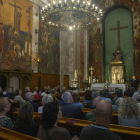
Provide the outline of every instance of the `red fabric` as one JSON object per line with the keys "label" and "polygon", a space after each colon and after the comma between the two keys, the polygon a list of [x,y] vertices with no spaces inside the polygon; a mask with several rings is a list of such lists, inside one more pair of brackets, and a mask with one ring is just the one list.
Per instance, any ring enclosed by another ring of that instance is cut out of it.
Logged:
{"label": "red fabric", "polygon": [[42,99],[40,95],[39,94],[38,92],[35,96],[35,99],[40,99],[40,103],[39,106],[42,106]]}

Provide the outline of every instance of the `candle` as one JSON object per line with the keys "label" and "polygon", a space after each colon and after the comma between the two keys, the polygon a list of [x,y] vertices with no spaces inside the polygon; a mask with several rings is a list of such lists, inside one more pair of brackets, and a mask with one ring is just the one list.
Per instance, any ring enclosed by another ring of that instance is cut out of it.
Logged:
{"label": "candle", "polygon": [[89,78],[89,83],[91,83],[90,80],[90,75]]}

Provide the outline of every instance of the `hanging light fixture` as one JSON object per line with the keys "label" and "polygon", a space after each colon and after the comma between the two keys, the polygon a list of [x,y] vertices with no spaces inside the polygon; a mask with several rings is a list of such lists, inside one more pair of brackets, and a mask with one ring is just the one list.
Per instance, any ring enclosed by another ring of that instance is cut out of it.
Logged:
{"label": "hanging light fixture", "polygon": [[102,9],[100,9],[94,4],[88,1],[74,0],[69,1],[67,0],[56,0],[51,3],[49,3],[40,9],[40,14],[42,21],[44,24],[53,26],[60,29],[71,30],[77,30],[90,27],[95,23],[98,23],[100,20],[102,16]]}

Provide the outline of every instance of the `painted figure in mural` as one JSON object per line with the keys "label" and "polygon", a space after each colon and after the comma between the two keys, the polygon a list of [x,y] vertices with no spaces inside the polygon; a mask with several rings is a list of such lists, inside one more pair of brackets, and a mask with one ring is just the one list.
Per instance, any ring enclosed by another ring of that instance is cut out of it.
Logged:
{"label": "painted figure in mural", "polygon": [[107,8],[111,6],[112,5],[114,5],[114,0],[106,0],[105,3],[105,7]]}
{"label": "painted figure in mural", "polygon": [[24,56],[24,50],[22,49],[24,49],[22,45],[22,43],[19,38],[19,35],[17,31],[15,31],[14,34],[14,41],[11,41],[10,43],[13,47],[13,52],[14,50],[17,54],[17,58],[22,58],[20,57]]}
{"label": "painted figure in mural", "polygon": [[10,50],[5,53],[4,54],[3,59],[4,57],[3,62],[4,69],[5,67],[6,69],[12,67],[13,67],[13,66],[12,62],[16,60],[15,59],[17,55],[17,53],[11,50]]}
{"label": "painted figure in mural", "polygon": [[9,46],[10,48],[9,44],[10,46],[11,36],[12,25],[13,24],[9,23],[6,28],[4,32],[4,52],[6,52],[10,49]]}
{"label": "painted figure in mural", "polygon": [[0,53],[3,53],[3,49],[4,41],[3,43],[4,37],[4,30],[3,32],[4,21],[2,20],[0,20]]}
{"label": "painted figure in mural", "polygon": [[139,50],[140,42],[140,27],[138,30],[138,34],[135,38],[134,42],[135,48],[138,48]]}
{"label": "painted figure in mural", "polygon": [[30,35],[30,28],[31,18],[30,14],[33,6],[29,7],[26,11],[28,14],[27,24],[28,28],[28,35]]}
{"label": "painted figure in mural", "polygon": [[100,30],[102,29],[99,28],[98,27],[94,36],[94,41],[96,49],[95,50],[95,62],[97,62],[102,61],[102,57],[101,59],[102,53],[102,35]]}

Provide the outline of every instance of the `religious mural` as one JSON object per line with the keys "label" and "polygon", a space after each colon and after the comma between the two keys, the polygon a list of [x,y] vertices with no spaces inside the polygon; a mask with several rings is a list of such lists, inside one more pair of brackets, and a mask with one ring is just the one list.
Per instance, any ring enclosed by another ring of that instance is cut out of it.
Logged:
{"label": "religious mural", "polygon": [[[108,8],[113,5],[116,4],[123,4],[129,7],[133,13],[133,19],[134,35],[134,39],[135,57],[135,73],[137,78],[140,79],[140,64],[139,66],[140,58],[140,1],[138,0],[95,0],[96,3],[99,7],[103,9],[103,12]],[[101,23],[100,21],[99,25],[95,26],[96,27],[91,28],[90,33],[89,45],[90,49],[89,54],[89,67],[93,66],[94,68],[95,66],[95,76],[98,78],[100,78],[102,74],[102,43],[102,39],[101,41],[97,41],[101,46],[100,49],[96,47],[97,45],[96,40],[97,40],[96,38],[97,36],[96,35],[97,33],[96,32],[97,28],[100,28],[100,34],[102,34],[101,31]],[[100,54],[100,59],[98,58],[96,52],[99,51],[98,53]]]}
{"label": "religious mural", "polygon": [[44,25],[41,21],[40,23],[40,27],[39,44],[39,57],[41,60],[41,64],[40,62],[39,67],[38,69],[40,73],[59,74],[59,60],[60,56],[59,49],[59,30],[57,30],[51,27]]}
{"label": "religious mural", "polygon": [[33,7],[32,3],[28,0],[23,0],[25,1],[19,0],[0,0],[0,69],[9,69],[13,67],[19,67],[27,71],[30,71],[31,69],[32,42],[32,23],[33,11]]}

